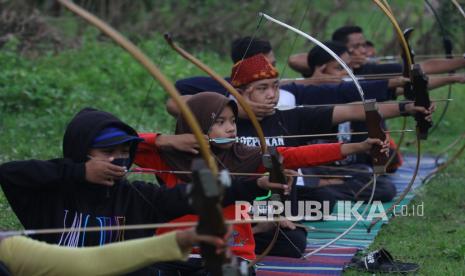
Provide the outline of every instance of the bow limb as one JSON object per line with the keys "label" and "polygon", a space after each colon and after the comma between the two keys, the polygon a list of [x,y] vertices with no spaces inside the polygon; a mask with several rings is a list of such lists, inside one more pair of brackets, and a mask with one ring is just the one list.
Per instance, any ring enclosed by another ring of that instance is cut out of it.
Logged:
{"label": "bow limb", "polygon": [[412,58],[410,54],[410,49],[403,33],[400,27],[392,13],[390,8],[387,3],[382,3],[381,1],[377,0],[373,0],[374,3],[382,10],[392,23],[404,52],[407,53],[406,56],[406,60],[408,68],[412,68],[411,67],[413,63]]}
{"label": "bow limb", "polygon": [[[390,7],[386,1],[382,2],[377,0],[374,0],[374,2],[382,11],[388,18],[391,22],[394,28],[400,44],[402,51],[402,57],[404,65],[403,70],[403,76],[411,79],[410,70],[412,63],[411,50],[407,43],[405,36],[392,13]],[[404,132],[402,132],[397,142],[397,147],[391,157],[386,164],[388,168],[393,161],[395,157],[401,146],[405,138]],[[407,126],[407,118],[403,118],[402,130],[405,130]],[[410,84],[406,84],[404,87],[404,93],[411,90]]]}
{"label": "bow limb", "polygon": [[[433,171],[426,176],[423,181],[426,182],[439,173],[443,171],[451,164],[457,160],[465,150],[465,142],[457,151],[457,152],[452,155],[446,162],[438,167]],[[455,143],[459,141],[463,141],[465,138],[465,132],[464,132],[452,143]]]}
{"label": "bow limb", "polygon": [[[417,158],[415,167],[413,175],[407,186],[402,193],[392,205],[385,211],[385,215],[386,215],[394,211],[395,211],[396,205],[397,207],[410,191],[412,188],[418,173],[420,164],[420,160],[421,144],[419,137],[419,135],[417,132]],[[367,229],[368,234],[374,226],[380,221],[383,219],[380,217],[376,217],[378,218],[373,219]]]}
{"label": "bow limb", "polygon": [[[242,95],[228,82],[226,81],[218,74],[198,59],[177,45],[172,39],[171,35],[165,33],[164,38],[172,48],[182,56],[202,70],[222,85],[229,93],[233,95],[246,113],[255,129],[260,142],[260,145],[263,156],[263,162],[265,167],[270,173],[270,181],[272,182],[286,184],[286,177],[283,172],[282,159],[278,152],[273,148],[268,148],[266,142],[263,130],[253,111]],[[279,229],[279,224],[276,224],[275,232],[272,239],[269,244],[260,255],[256,257],[256,259],[249,263],[248,267],[252,267],[269,253],[274,246],[278,238],[280,227]],[[273,195],[271,200],[281,200],[281,191],[272,191]]]}
{"label": "bow limb", "polygon": [[337,61],[346,71],[350,77],[353,81],[358,91],[363,102],[365,102],[365,98],[363,90],[357,79],[350,68],[348,66],[341,58],[325,45],[323,43],[309,35],[298,29],[280,21],[264,13],[258,14],[266,19],[292,31],[302,36],[321,47]]}
{"label": "bow limb", "polygon": [[218,168],[211,154],[207,143],[204,138],[200,127],[197,121],[191,111],[182,99],[175,87],[145,54],[136,46],[131,42],[110,26],[95,16],[68,0],[57,0],[63,5],[71,11],[81,17],[107,35],[128,52],[156,79],[157,79],[165,90],[173,99],[179,107],[183,116],[186,120],[191,128],[199,144],[199,150],[203,158],[206,162],[208,166],[212,171],[214,175],[218,175]]}

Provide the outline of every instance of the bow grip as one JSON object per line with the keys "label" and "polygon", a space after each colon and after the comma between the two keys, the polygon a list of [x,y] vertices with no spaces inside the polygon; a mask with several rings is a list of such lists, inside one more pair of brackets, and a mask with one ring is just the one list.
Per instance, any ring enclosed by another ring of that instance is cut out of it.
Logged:
{"label": "bow grip", "polygon": [[[411,78],[411,74],[410,74],[412,69],[409,65],[407,59],[407,54],[410,54],[411,60],[413,63],[415,54],[408,41],[414,30],[413,28],[408,28],[403,31],[403,35],[407,43],[408,53],[406,53],[404,48],[401,46],[402,53],[401,55],[403,62],[403,76],[407,78]],[[404,97],[409,100],[414,100],[415,98],[415,90],[413,85],[413,81],[411,80],[412,81],[407,83],[403,85],[404,93]]]}
{"label": "bow grip", "polygon": [[[382,141],[386,141],[386,135],[381,126],[382,118],[378,110],[375,99],[370,99],[365,102],[366,123],[368,130],[368,137],[380,139]],[[371,150],[370,153],[372,157],[373,171],[377,174],[384,174],[386,171],[386,165],[389,159],[389,157],[384,154],[380,152],[382,146],[374,145]]]}

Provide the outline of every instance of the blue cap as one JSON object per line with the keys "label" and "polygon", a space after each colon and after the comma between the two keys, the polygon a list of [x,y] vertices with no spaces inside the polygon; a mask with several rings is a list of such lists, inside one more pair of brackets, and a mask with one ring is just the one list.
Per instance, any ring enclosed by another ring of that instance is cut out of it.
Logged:
{"label": "blue cap", "polygon": [[102,148],[109,147],[129,142],[140,142],[144,139],[129,134],[125,131],[119,128],[112,127],[108,127],[99,132],[92,142],[91,147],[94,148]]}

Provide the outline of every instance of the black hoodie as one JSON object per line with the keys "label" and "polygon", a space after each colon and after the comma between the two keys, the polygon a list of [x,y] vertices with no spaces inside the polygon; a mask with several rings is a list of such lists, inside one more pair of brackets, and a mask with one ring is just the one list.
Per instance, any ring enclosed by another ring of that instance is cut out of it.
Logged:
{"label": "black hoodie", "polygon": [[[79,112],[70,122],[64,135],[63,146],[64,158],[45,161],[35,160],[10,162],[0,165],[0,184],[12,208],[25,228],[29,229],[73,227],[77,229],[95,226],[128,225],[161,222],[167,221],[190,212],[185,193],[185,184],[172,189],[159,188],[149,183],[137,181],[130,183],[126,180],[121,180],[111,187],[85,182],[85,164],[91,143],[98,132],[109,126],[121,128],[131,135],[137,135],[136,131],[112,115],[95,109],[86,108]],[[123,240],[131,239],[153,235],[154,230],[132,230],[128,231],[74,232],[51,235],[38,235],[34,238],[48,242],[68,246],[81,246],[98,245]],[[132,159],[135,153],[135,146],[129,151]]]}

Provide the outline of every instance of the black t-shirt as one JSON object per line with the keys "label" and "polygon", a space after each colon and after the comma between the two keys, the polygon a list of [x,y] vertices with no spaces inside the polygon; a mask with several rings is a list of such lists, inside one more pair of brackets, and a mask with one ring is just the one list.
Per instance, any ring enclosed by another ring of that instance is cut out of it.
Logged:
{"label": "black t-shirt", "polygon": [[[328,133],[331,132],[333,126],[332,121],[333,111],[333,107],[319,107],[315,108],[305,108],[282,111],[276,111],[276,113],[261,120],[260,123],[263,129],[265,136],[300,135]],[[259,146],[259,142],[254,128],[249,119],[238,119],[237,123],[238,135],[240,142],[250,146]],[[311,140],[317,139],[315,138],[286,138],[286,139],[275,137],[266,139],[269,146],[298,146],[307,144]]]}

